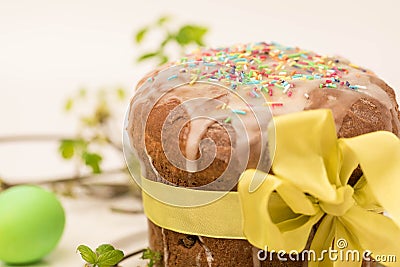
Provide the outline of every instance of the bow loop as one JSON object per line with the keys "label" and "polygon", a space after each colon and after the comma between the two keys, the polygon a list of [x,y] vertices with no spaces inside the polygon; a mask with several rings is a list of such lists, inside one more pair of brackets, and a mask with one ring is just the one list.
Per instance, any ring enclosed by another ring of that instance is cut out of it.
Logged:
{"label": "bow loop", "polygon": [[[272,169],[273,173],[281,179],[287,181],[311,195],[321,200],[328,201],[333,201],[336,197],[336,186],[341,186],[338,171],[339,156],[335,125],[331,117],[331,113],[327,111],[323,112],[307,111],[278,117],[270,126],[268,136],[275,136],[275,139],[270,140],[270,155],[274,155]],[[323,133],[324,138],[315,138]],[[296,134],[293,133],[293,129],[296,129]]]}

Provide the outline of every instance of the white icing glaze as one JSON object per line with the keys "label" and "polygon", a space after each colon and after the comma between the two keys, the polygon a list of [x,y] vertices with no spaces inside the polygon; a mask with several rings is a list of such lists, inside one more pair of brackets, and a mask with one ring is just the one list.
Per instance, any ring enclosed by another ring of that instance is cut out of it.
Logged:
{"label": "white icing glaze", "polygon": [[198,238],[202,247],[203,247],[205,253],[208,266],[208,267],[212,267],[212,263],[214,260],[211,250],[206,246],[201,236],[198,236]]}
{"label": "white icing glaze", "polygon": [[[255,151],[250,151],[248,147],[258,148],[258,154],[265,152],[263,135],[271,118],[259,110],[268,110],[267,104],[272,104],[271,111],[274,116],[301,111],[310,107],[332,109],[338,131],[346,113],[353,104],[362,97],[371,97],[378,100],[394,113],[393,102],[384,90],[370,81],[372,73],[350,63],[346,60],[338,57],[332,58],[318,55],[313,52],[262,43],[249,46],[238,46],[233,48],[201,51],[188,57],[189,63],[179,66],[165,69],[157,73],[152,81],[143,83],[133,99],[129,117],[138,116],[137,106],[141,106],[140,112],[144,122],[154,105],[162,105],[172,99],[177,99],[183,105],[190,119],[209,115],[211,119],[204,118],[189,120],[189,130],[184,137],[186,144],[182,157],[186,159],[185,169],[189,172],[194,172],[202,170],[198,165],[200,143],[208,129],[215,121],[222,122],[228,117],[232,117],[231,124],[236,133],[235,140],[231,140],[235,145],[235,153],[241,157]],[[198,98],[206,98],[226,104],[225,110],[218,110],[217,103],[194,104],[185,102]],[[309,98],[317,91],[322,90],[337,92],[336,96],[330,95],[322,104],[321,99]],[[146,124],[134,125],[131,118],[127,130],[132,141],[134,131],[141,131],[144,135]],[[233,117],[231,109],[246,111],[245,115]],[[395,125],[400,126],[397,116],[393,116]],[[206,77],[216,77],[209,84]],[[263,92],[262,86],[269,89],[268,93]],[[254,89],[258,97],[251,95]],[[173,149],[180,152],[179,146]],[[203,63],[194,62],[202,59]],[[336,88],[328,88],[331,84]],[[171,138],[179,138],[178,134]],[[285,87],[285,83],[291,86]]]}
{"label": "white icing glaze", "polygon": [[164,267],[168,267],[169,266],[168,262],[169,258],[169,254],[168,245],[166,237],[164,230],[164,228],[161,228],[162,237],[163,245],[163,253],[164,253],[163,255]]}

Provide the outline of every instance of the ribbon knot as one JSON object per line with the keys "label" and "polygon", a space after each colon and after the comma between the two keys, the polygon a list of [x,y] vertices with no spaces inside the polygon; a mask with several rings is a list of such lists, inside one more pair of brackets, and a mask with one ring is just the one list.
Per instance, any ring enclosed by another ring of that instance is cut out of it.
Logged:
{"label": "ribbon knot", "polygon": [[355,201],[353,197],[354,190],[351,186],[347,185],[346,186],[342,186],[337,189],[338,203],[332,202],[327,202],[321,201],[320,204],[321,209],[327,214],[329,215],[336,216],[342,216],[347,212],[355,205]]}
{"label": "ribbon knot", "polygon": [[[243,222],[243,232],[247,240],[258,248],[285,252],[301,251],[305,249],[314,226],[318,223],[318,227],[311,242],[310,249],[318,255],[323,255],[323,250],[343,248],[334,243],[346,239],[346,250],[358,251],[361,256],[365,250],[372,251],[372,257],[379,255],[395,255],[397,262],[384,262],[389,266],[400,266],[400,193],[400,139],[390,132],[375,132],[347,139],[337,139],[334,121],[330,110],[314,110],[275,117],[275,128],[270,127],[268,136],[276,136],[275,140],[269,140],[269,147],[276,149],[269,154],[274,155],[272,167],[273,175],[256,170],[246,170],[242,175],[238,187],[238,191],[242,208]],[[332,261],[326,257],[321,261],[309,261],[307,266],[361,266],[361,261]],[[348,183],[349,178],[359,164],[364,174],[352,188]],[[380,214],[384,209],[390,214],[391,218]]]}

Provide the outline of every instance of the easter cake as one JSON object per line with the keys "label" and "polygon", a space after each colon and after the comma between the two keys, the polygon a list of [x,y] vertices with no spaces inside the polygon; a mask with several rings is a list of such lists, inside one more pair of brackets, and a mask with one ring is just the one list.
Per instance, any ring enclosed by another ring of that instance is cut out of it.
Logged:
{"label": "easter cake", "polygon": [[[131,147],[141,164],[141,179],[173,187],[190,188],[194,191],[221,192],[237,192],[239,179],[245,170],[254,169],[273,175],[274,152],[270,150],[272,141],[266,133],[271,123],[277,118],[314,110],[329,110],[332,115],[335,134],[335,138],[350,138],[380,131],[392,132],[395,136],[400,136],[400,116],[394,90],[368,69],[358,66],[341,57],[331,57],[295,47],[288,47],[273,43],[262,42],[214,49],[202,49],[182,58],[180,62],[170,63],[150,73],[139,82],[128,112],[127,133]],[[162,266],[306,266],[307,258],[283,261],[274,253],[267,253],[268,257],[260,258],[260,246],[246,239],[226,234],[196,232],[197,227],[207,229],[202,220],[187,222],[188,228],[171,225],[157,220],[155,213],[145,211],[148,216],[150,248],[163,254]],[[354,187],[364,174],[359,164],[350,173],[347,184]],[[309,248],[323,217],[313,224],[304,249]],[[291,133],[294,144],[301,144],[302,140],[297,134],[297,128],[292,128]],[[169,213],[163,216],[179,221],[180,214]],[[224,224],[230,224],[230,218],[225,218]],[[279,139],[279,128],[276,133]]]}

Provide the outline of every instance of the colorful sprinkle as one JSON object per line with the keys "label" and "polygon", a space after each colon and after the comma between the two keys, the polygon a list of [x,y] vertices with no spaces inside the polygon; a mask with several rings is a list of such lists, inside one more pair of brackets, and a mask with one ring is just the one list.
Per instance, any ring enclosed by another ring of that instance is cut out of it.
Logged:
{"label": "colorful sprinkle", "polygon": [[[367,71],[357,65],[325,56],[319,55],[309,51],[305,51],[292,47],[287,47],[274,43],[267,43],[258,43],[222,48],[204,50],[200,49],[187,57],[183,57],[180,61],[184,64],[184,68],[179,71],[190,74],[190,86],[199,81],[217,82],[240,93],[242,89],[247,97],[258,98],[263,97],[267,100],[266,104],[274,108],[282,106],[285,98],[291,97],[297,93],[297,88],[301,87],[303,82],[310,82],[314,87],[314,84],[323,90],[339,88],[357,91],[367,89],[366,85],[352,84],[353,78]],[[233,113],[245,115],[246,111],[238,109],[231,109]],[[178,78],[178,73],[166,79],[171,80]],[[223,104],[220,109],[230,109],[229,105]],[[309,93],[303,93],[306,99],[310,98]],[[274,102],[273,99],[282,99],[283,102]],[[230,121],[230,117],[224,119]],[[349,76],[350,71],[353,76]]]}
{"label": "colorful sprinkle", "polygon": [[264,104],[271,106],[272,108],[279,107],[283,106],[283,103],[281,102],[267,102]]}
{"label": "colorful sprinkle", "polygon": [[169,81],[177,78],[179,76],[175,74],[176,75],[173,75],[167,78]]}
{"label": "colorful sprinkle", "polygon": [[192,78],[192,79],[189,84],[192,85],[197,81],[198,77],[197,75],[193,75]]}
{"label": "colorful sprinkle", "polygon": [[246,113],[246,111],[236,109],[232,109],[231,111],[236,114],[245,115]]}
{"label": "colorful sprinkle", "polygon": [[358,89],[367,89],[366,86],[356,85],[349,85],[348,87],[351,89],[357,90]]}

